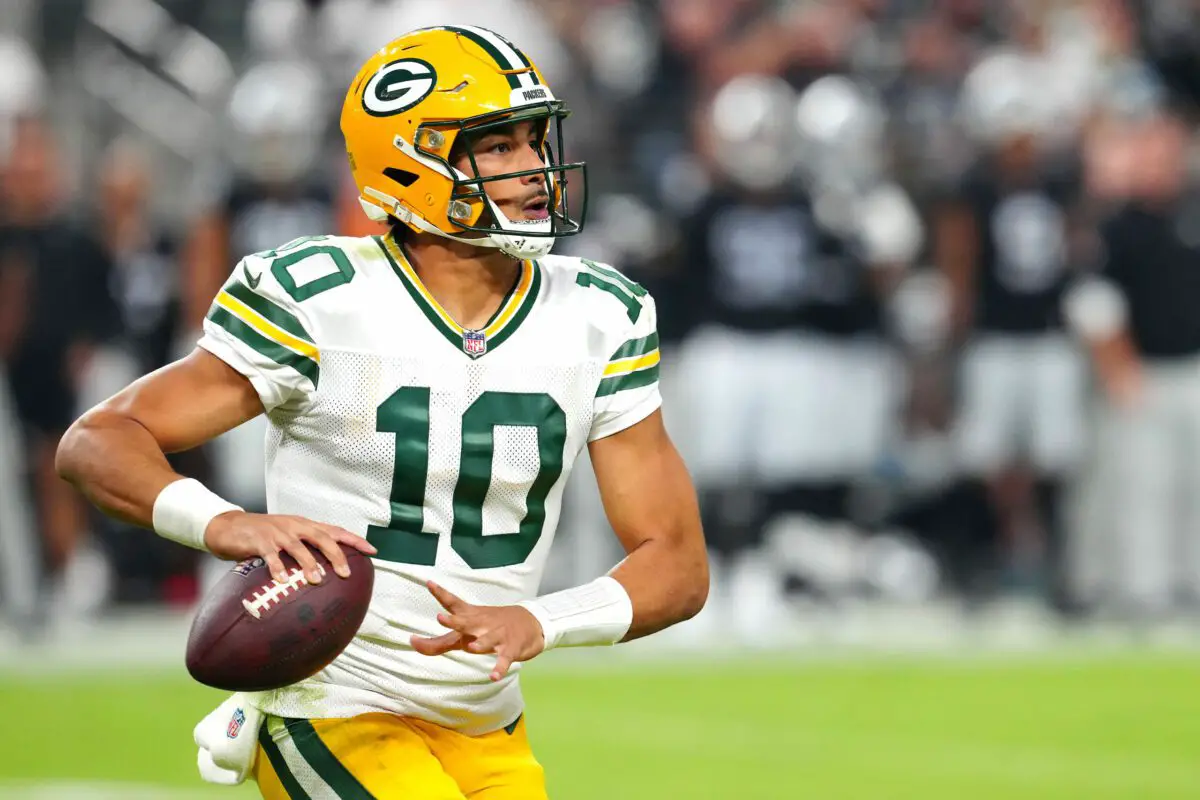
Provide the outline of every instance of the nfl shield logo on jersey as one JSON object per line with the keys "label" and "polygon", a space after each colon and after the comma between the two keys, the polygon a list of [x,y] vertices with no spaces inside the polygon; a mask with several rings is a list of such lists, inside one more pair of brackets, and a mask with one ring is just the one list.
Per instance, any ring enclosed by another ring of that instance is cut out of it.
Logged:
{"label": "nfl shield logo on jersey", "polygon": [[487,346],[486,337],[483,331],[473,330],[465,330],[463,334],[463,348],[465,353],[473,357],[482,355],[486,352]]}
{"label": "nfl shield logo on jersey", "polygon": [[232,715],[228,725],[227,732],[228,738],[235,739],[240,731],[245,721],[245,715],[242,708],[236,708]]}

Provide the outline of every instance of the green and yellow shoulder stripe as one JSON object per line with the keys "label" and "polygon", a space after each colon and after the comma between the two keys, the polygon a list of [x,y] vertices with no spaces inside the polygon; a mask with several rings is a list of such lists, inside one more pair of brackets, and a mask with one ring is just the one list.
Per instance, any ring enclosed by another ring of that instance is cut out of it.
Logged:
{"label": "green and yellow shoulder stripe", "polygon": [[[255,277],[248,266],[243,265],[217,296],[207,315],[210,321],[266,359],[281,367],[293,370],[311,381],[315,389],[318,385],[320,373],[320,352],[312,336],[298,317],[278,302],[253,289],[247,283],[262,280],[262,273]],[[248,282],[244,283],[237,277],[244,273]]]}
{"label": "green and yellow shoulder stripe", "polygon": [[650,385],[658,380],[659,370],[659,337],[656,331],[646,336],[628,340],[616,350],[610,358],[603,372],[596,396],[602,397],[626,390]]}

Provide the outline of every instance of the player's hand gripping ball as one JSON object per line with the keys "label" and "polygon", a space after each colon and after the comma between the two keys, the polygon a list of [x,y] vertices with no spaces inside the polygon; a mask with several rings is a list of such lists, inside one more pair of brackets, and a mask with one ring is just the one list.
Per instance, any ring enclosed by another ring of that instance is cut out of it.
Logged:
{"label": "player's hand gripping ball", "polygon": [[330,663],[349,644],[363,622],[373,593],[374,571],[370,558],[351,546],[339,543],[352,572],[347,579],[336,576],[328,559],[317,550],[312,553],[324,575],[320,583],[311,584],[295,559],[285,552],[280,553],[286,572],[285,581],[276,580],[261,556],[238,563],[203,600],[192,625],[187,646],[186,663],[191,676],[203,684],[230,691],[256,691],[283,687],[312,676]]}

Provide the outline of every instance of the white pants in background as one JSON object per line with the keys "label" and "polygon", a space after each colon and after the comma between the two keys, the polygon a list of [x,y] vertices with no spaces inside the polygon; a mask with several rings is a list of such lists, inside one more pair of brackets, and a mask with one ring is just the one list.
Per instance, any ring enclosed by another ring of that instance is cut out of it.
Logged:
{"label": "white pants in background", "polygon": [[768,487],[808,481],[844,480],[860,476],[878,464],[892,434],[898,402],[903,395],[903,376],[893,355],[881,341],[824,337],[793,332],[751,333],[710,326],[695,333],[686,342],[670,390],[681,409],[666,411],[681,451],[700,486],[723,486],[745,481]]}
{"label": "white pants in background", "polygon": [[1077,345],[1064,334],[1055,333],[1037,336],[984,336],[969,345],[962,364],[960,413],[956,434],[960,465],[970,475],[987,476],[1020,460],[1026,460],[1042,474],[1057,475],[1072,471],[1083,452],[1087,383],[1086,363]]}
{"label": "white pants in background", "polygon": [[1093,502],[1101,505],[1089,518],[1105,526],[1104,532],[1092,532],[1096,546],[1102,548],[1106,579],[1099,582],[1106,595],[1122,607],[1150,611],[1166,610],[1181,595],[1200,600],[1200,355],[1176,362],[1144,363],[1144,395],[1136,408],[1125,410],[1107,407],[1101,412],[1098,448],[1100,490],[1093,492]]}
{"label": "white pants in background", "polygon": [[41,555],[30,497],[26,489],[26,453],[23,435],[9,391],[8,379],[0,363],[0,596],[9,612],[19,618],[27,619],[33,615],[37,606]]}

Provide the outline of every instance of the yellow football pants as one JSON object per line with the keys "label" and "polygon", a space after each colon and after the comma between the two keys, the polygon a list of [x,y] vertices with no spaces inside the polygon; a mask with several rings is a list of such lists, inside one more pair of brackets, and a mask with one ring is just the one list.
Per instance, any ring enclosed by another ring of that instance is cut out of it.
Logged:
{"label": "yellow football pants", "polygon": [[504,800],[547,800],[543,769],[535,759],[528,742],[523,716],[512,726],[481,736],[469,736],[426,722],[385,713],[376,713],[341,719],[283,719],[269,716],[261,729],[254,775],[264,800]]}

